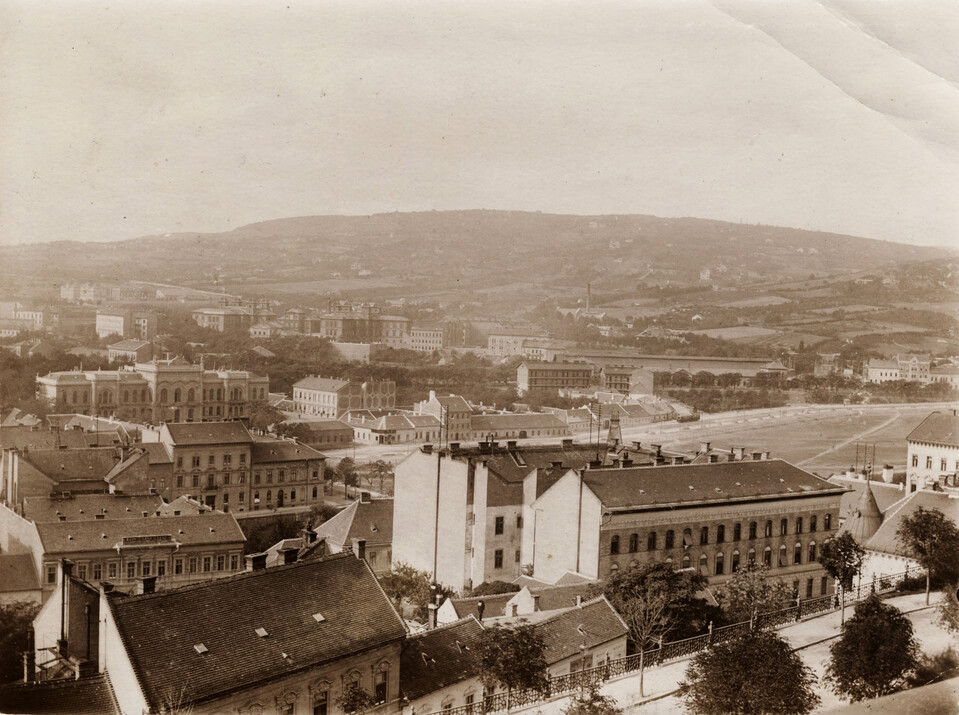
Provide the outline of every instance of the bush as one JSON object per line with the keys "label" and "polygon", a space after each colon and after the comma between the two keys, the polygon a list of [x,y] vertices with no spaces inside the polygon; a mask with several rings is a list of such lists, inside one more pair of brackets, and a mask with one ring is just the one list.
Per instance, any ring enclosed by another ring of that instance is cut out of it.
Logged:
{"label": "bush", "polygon": [[522,589],[518,584],[495,580],[493,581],[486,581],[480,584],[469,592],[469,596],[483,596],[506,593],[517,592]]}
{"label": "bush", "polygon": [[949,648],[936,654],[924,654],[913,672],[907,679],[909,687],[916,687],[951,678],[959,674],[959,656],[954,649]]}

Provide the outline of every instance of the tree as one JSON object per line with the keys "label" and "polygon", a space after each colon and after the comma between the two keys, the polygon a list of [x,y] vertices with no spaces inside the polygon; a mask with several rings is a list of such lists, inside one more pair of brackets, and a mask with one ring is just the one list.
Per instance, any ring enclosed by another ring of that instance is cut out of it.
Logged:
{"label": "tree", "polygon": [[446,597],[452,594],[452,590],[442,585],[433,586],[429,574],[418,570],[408,564],[400,562],[393,566],[392,572],[380,578],[380,583],[387,595],[394,600],[399,611],[404,601],[413,607],[413,617],[424,622],[428,616],[428,606],[437,596]]}
{"label": "tree", "polygon": [[918,647],[910,620],[894,606],[884,603],[874,594],[857,605],[853,616],[843,626],[839,639],[830,646],[831,657],[826,672],[826,679],[840,696],[855,701],[883,696],[895,692],[903,687],[907,674],[918,665]]}
{"label": "tree", "polygon": [[769,574],[769,567],[751,562],[735,571],[732,577],[717,594],[718,601],[726,619],[731,623],[751,620],[761,613],[779,610],[788,607],[792,599],[792,592],[789,586],[780,579],[770,579]]}
{"label": "tree", "polygon": [[544,643],[532,624],[521,623],[514,626],[505,626],[495,625],[486,629],[479,643],[479,653],[481,664],[480,676],[485,687],[491,691],[496,685],[506,688],[508,692],[518,688],[545,691],[549,685],[549,678]]}
{"label": "tree", "polygon": [[251,409],[249,420],[249,426],[252,431],[257,432],[265,432],[274,425],[281,423],[285,419],[285,415],[275,408],[267,404],[255,404]]}
{"label": "tree", "polygon": [[927,510],[920,506],[911,514],[902,519],[896,533],[896,538],[916,559],[926,571],[926,606],[929,602],[931,581],[933,575],[946,582],[954,585],[959,579],[959,560],[956,556],[959,551],[959,530],[954,523],[936,508]]}
{"label": "tree", "polygon": [[336,473],[338,477],[344,484],[344,496],[348,496],[348,490],[350,486],[356,486],[358,477],[355,463],[353,459],[349,457],[345,457],[341,459],[336,468]]}
{"label": "tree", "polygon": [[916,687],[952,678],[959,675],[959,654],[950,647],[938,653],[932,654],[924,654],[914,670],[907,678],[909,687]]}
{"label": "tree", "polygon": [[517,592],[522,589],[518,584],[502,581],[495,580],[491,581],[485,581],[471,590],[470,596],[481,596]]}
{"label": "tree", "polygon": [[391,464],[383,460],[377,460],[370,464],[369,472],[370,483],[372,487],[372,480],[375,479],[379,481],[379,489],[382,494],[384,487],[384,479],[393,479],[393,468]]}
{"label": "tree", "polygon": [[649,562],[637,568],[615,573],[606,584],[604,593],[628,626],[631,640],[640,653],[639,682],[640,696],[644,695],[645,650],[703,614],[700,601],[695,596],[696,591],[705,585],[706,579],[699,573],[673,571],[670,564]]}
{"label": "tree", "polygon": [[346,713],[353,713],[362,711],[370,708],[377,704],[373,695],[364,689],[359,683],[350,681],[344,688],[343,691],[336,699],[337,705]]}
{"label": "tree", "polygon": [[852,588],[854,578],[860,573],[862,569],[865,552],[848,531],[829,539],[822,545],[818,556],[818,560],[828,574],[836,580],[841,590],[841,623],[844,623],[844,609],[846,592]]}
{"label": "tree", "polygon": [[724,715],[728,713],[786,713],[805,714],[814,709],[821,700],[814,690],[816,679],[812,671],[792,649],[790,645],[771,630],[759,630],[720,644],[698,654],[687,668],[684,681],[680,685],[680,692],[691,712],[703,715]]}
{"label": "tree", "polygon": [[599,694],[597,684],[590,682],[578,695],[573,698],[568,706],[563,711],[564,715],[622,715],[623,711],[617,704],[615,699]]}
{"label": "tree", "polygon": [[22,655],[27,646],[27,633],[33,621],[39,610],[39,604],[24,601],[17,601],[0,606],[0,682],[14,681],[23,677],[23,666]]}

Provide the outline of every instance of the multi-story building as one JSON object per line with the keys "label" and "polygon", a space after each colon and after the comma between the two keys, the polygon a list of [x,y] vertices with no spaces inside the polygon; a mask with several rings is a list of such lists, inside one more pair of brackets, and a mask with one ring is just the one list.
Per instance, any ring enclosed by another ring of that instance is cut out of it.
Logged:
{"label": "multi-story building", "polygon": [[934,412],[925,418],[907,437],[907,484],[910,491],[944,484],[948,477],[959,475],[959,417],[955,410],[948,412]]}
{"label": "multi-story building", "polygon": [[108,346],[108,354],[111,362],[143,363],[151,359],[153,354],[153,346],[151,342],[145,340],[135,339],[127,339]]}
{"label": "multi-story building", "polygon": [[896,381],[914,381],[923,384],[929,383],[931,379],[931,362],[929,354],[901,354],[890,360],[871,359],[867,364],[865,370],[865,377],[868,382],[877,383]]}
{"label": "multi-story building", "polygon": [[517,356],[524,354],[524,346],[527,341],[536,341],[544,339],[548,336],[541,331],[525,329],[517,329],[501,328],[489,333],[487,344],[487,354],[500,357]]}
{"label": "multi-story building", "polygon": [[350,343],[383,343],[391,347],[405,347],[409,330],[410,320],[404,316],[385,315],[379,306],[369,303],[354,304],[347,301],[336,301],[331,304],[329,312],[311,320],[313,333],[337,342]]}
{"label": "multi-story building", "polygon": [[325,540],[330,553],[352,552],[356,557],[366,559],[375,574],[379,576],[387,574],[391,571],[393,522],[393,499],[371,499],[369,492],[362,492],[359,500],[355,501],[330,519],[314,529],[317,538]]}
{"label": "multi-story building", "polygon": [[523,362],[517,369],[517,392],[521,395],[537,391],[556,393],[561,390],[585,390],[589,388],[593,381],[594,370],[592,364],[580,362]]}
{"label": "multi-story building", "polygon": [[60,411],[76,412],[85,415],[114,416],[120,419],[154,423],[169,421],[206,421],[247,418],[256,404],[266,404],[270,378],[239,370],[209,370],[179,358],[142,363],[112,371],[78,371],[56,372],[37,378],[38,395]]}
{"label": "multi-story building", "polygon": [[948,364],[930,368],[930,382],[937,383],[944,383],[949,385],[953,388],[959,388],[959,366]]}
{"label": "multi-story building", "polygon": [[602,366],[600,376],[604,390],[629,395],[637,394],[646,395],[653,393],[653,387],[654,377],[652,372],[644,369],[625,366]]}
{"label": "multi-story building", "polygon": [[249,494],[251,479],[253,438],[241,422],[213,422],[209,423],[166,423],[160,428],[159,442],[165,445],[173,460],[173,469],[171,498],[190,494],[208,506],[226,511],[251,509]]}
{"label": "multi-story building", "polygon": [[[773,575],[792,585],[795,593],[806,598],[831,593],[832,584],[816,557],[821,543],[836,534],[843,488],[776,458],[660,467],[603,467],[592,469],[571,469],[528,502],[523,512],[534,528],[523,534],[525,552],[535,577],[551,583],[570,571],[591,578],[608,578],[611,574],[651,561],[671,563],[680,568],[698,568],[714,585],[726,581],[740,566],[750,562],[766,564]],[[537,485],[527,485],[530,493]]]}
{"label": "multi-story building", "polygon": [[467,401],[459,395],[437,396],[434,390],[430,390],[428,400],[416,403],[414,410],[415,414],[430,415],[439,420],[440,428],[440,443],[445,444],[451,441],[465,441],[473,439],[474,435],[472,425],[473,410]]}
{"label": "multi-story building", "polygon": [[361,383],[344,380],[312,376],[302,379],[293,385],[293,401],[296,412],[306,415],[325,417],[337,419],[349,410],[378,409],[387,409],[395,407],[396,382],[388,380],[369,380]]}
{"label": "multi-story building", "polygon": [[124,338],[135,338],[140,340],[151,341],[157,335],[157,314],[151,312],[127,310],[101,310],[96,313],[96,331],[98,336],[102,338],[112,335],[118,335]]}
{"label": "multi-story building", "polygon": [[[275,508],[319,504],[323,502],[325,473],[325,455],[306,445],[295,441],[257,438],[252,447],[252,471],[251,496],[248,500],[249,509]],[[227,507],[226,501],[221,506]]]}
{"label": "multi-story building", "polygon": [[211,328],[221,332],[250,328],[254,321],[253,311],[244,307],[234,306],[220,306],[222,307],[203,308],[192,311],[193,318],[200,327]]}
{"label": "multi-story building", "polygon": [[430,353],[443,349],[443,328],[410,327],[407,337],[407,347],[412,350],[426,353]]}

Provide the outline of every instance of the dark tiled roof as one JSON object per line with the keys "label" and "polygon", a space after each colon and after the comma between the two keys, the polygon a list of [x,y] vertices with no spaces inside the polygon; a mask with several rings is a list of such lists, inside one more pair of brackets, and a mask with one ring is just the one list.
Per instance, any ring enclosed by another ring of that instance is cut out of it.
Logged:
{"label": "dark tiled roof", "polygon": [[[406,637],[405,627],[365,562],[348,555],[336,555],[317,560],[248,573],[148,595],[111,597],[108,602],[146,697],[157,708],[165,691],[183,688],[186,703],[217,696],[239,688],[253,687],[300,669],[335,660],[366,649],[383,646]],[[207,649],[201,655],[194,646],[201,644]],[[258,636],[257,628],[266,629],[267,637]]]}
{"label": "dark tiled roof", "polygon": [[321,420],[317,421],[303,421],[295,423],[298,426],[304,427],[308,429],[312,432],[325,432],[329,431],[336,432],[349,431],[352,435],[352,427],[339,420]]}
{"label": "dark tiled roof", "polygon": [[630,508],[659,507],[672,504],[681,505],[692,503],[755,499],[766,497],[785,497],[828,492],[841,493],[842,488],[782,460],[741,461],[696,465],[684,465],[619,469],[596,469],[586,471],[584,481],[606,507]]}
{"label": "dark tiled roof", "polygon": [[572,608],[535,625],[535,629],[544,641],[546,659],[549,664],[553,664],[580,652],[580,648],[585,642],[586,648],[592,648],[627,635],[628,628],[604,596],[576,608]]}
{"label": "dark tiled roof", "polygon": [[7,713],[46,715],[121,715],[107,674],[102,674],[90,678],[53,680],[32,684],[16,683],[0,685],[0,712]]}
{"label": "dark tiled roof", "polygon": [[908,435],[907,441],[947,445],[959,448],[959,417],[951,412],[944,413],[938,412],[933,412]]}
{"label": "dark tiled roof", "polygon": [[164,503],[159,495],[142,495],[130,496],[114,494],[79,494],[68,498],[46,497],[25,497],[23,501],[23,517],[39,523],[46,522],[58,522],[62,516],[67,522],[84,521],[94,521],[96,514],[105,513],[105,519],[118,519],[141,518],[144,511],[152,515]]}
{"label": "dark tiled roof", "polygon": [[234,421],[226,422],[186,423],[166,423],[165,426],[168,430],[174,443],[179,446],[194,445],[245,443],[252,443],[253,439],[249,432],[241,422]]}
{"label": "dark tiled roof", "polygon": [[[852,491],[844,493],[841,500],[840,515],[844,518],[849,518],[859,502],[867,481],[841,476],[831,476],[828,481]],[[873,480],[869,483],[880,513],[884,513],[889,507],[908,495],[898,484],[890,484],[880,481]]]}
{"label": "dark tiled roof", "polygon": [[504,616],[507,602],[515,596],[517,592],[509,592],[509,593],[450,599],[456,613],[459,618],[475,617],[479,620],[480,616],[477,605],[481,600],[484,604],[484,611],[482,615],[484,619]]}
{"label": "dark tiled roof", "polygon": [[326,459],[324,454],[302,443],[295,443],[285,440],[258,441],[253,443],[251,459],[254,464],[261,464],[275,462],[291,462],[309,459]]}
{"label": "dark tiled roof", "polygon": [[553,414],[539,413],[522,414],[476,415],[472,417],[471,428],[475,430],[524,429],[564,429],[567,425]]}
{"label": "dark tiled roof", "polygon": [[577,602],[577,597],[583,597],[592,586],[594,582],[584,581],[584,582],[568,584],[529,588],[530,593],[535,596],[539,596],[539,609],[543,611],[555,610],[575,606]]}
{"label": "dark tiled roof", "polygon": [[411,701],[479,674],[481,664],[477,646],[483,632],[482,626],[472,617],[409,637],[401,655],[400,672],[402,696]]}
{"label": "dark tiled roof", "polygon": [[560,445],[539,446],[535,445],[520,445],[511,451],[504,448],[501,440],[499,446],[491,454],[489,449],[471,446],[453,454],[454,458],[465,460],[468,457],[477,457],[486,461],[489,470],[498,475],[508,482],[520,482],[535,469],[550,468],[553,462],[560,462],[567,469],[581,469],[592,460],[603,459],[606,451],[605,446],[601,447],[578,444],[565,448]]}
{"label": "dark tiled roof", "polygon": [[117,450],[112,447],[94,447],[79,449],[32,449],[22,454],[21,458],[30,464],[43,474],[56,482],[83,479],[103,479],[111,471],[118,460]]}
{"label": "dark tiled roof", "polygon": [[872,537],[864,545],[866,549],[905,556],[909,555],[896,539],[896,533],[903,518],[912,514],[921,506],[926,510],[937,509],[954,522],[959,524],[959,499],[951,498],[948,493],[922,490],[913,493],[888,509],[884,514],[882,524]]}
{"label": "dark tiled roof", "polygon": [[25,591],[40,590],[40,584],[32,554],[0,554],[0,591],[9,593]]}
{"label": "dark tiled roof", "polygon": [[355,502],[327,521],[314,529],[319,538],[325,538],[329,543],[346,548],[351,547],[353,538],[365,539],[369,544],[392,543],[393,517],[393,499],[374,499],[369,502]]}
{"label": "dark tiled roof", "polygon": [[106,519],[102,520],[43,523],[36,525],[45,553],[52,554],[112,549],[126,537],[171,535],[173,540],[185,545],[238,543],[246,540],[233,514],[215,513],[206,513],[201,515],[153,516],[137,519]]}
{"label": "dark tiled roof", "polygon": [[172,464],[174,458],[168,453],[166,444],[156,442],[150,443],[142,443],[136,445],[138,449],[142,449],[147,452],[150,464],[164,464],[168,463]]}

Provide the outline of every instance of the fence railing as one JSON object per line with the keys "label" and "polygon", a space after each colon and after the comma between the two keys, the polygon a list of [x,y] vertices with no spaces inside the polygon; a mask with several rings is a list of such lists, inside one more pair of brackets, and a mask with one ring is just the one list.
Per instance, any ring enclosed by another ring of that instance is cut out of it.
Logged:
{"label": "fence railing", "polygon": [[[812,615],[838,610],[841,603],[838,593],[807,599],[797,598],[796,604],[787,608],[757,615],[754,619],[716,628],[711,627],[707,634],[662,644],[643,653],[642,657],[637,653],[616,659],[609,659],[599,666],[567,674],[550,677],[547,686],[542,689],[527,689],[489,694],[480,701],[457,707],[446,708],[427,715],[480,715],[522,707],[574,692],[588,686],[638,671],[641,665],[645,668],[692,655],[718,643],[730,640],[759,628],[776,628]],[[876,576],[868,583],[858,585],[845,594],[845,604],[850,605],[867,598],[874,593],[888,593],[895,590],[906,578],[923,573],[917,569],[911,572],[908,568],[900,574]]]}

